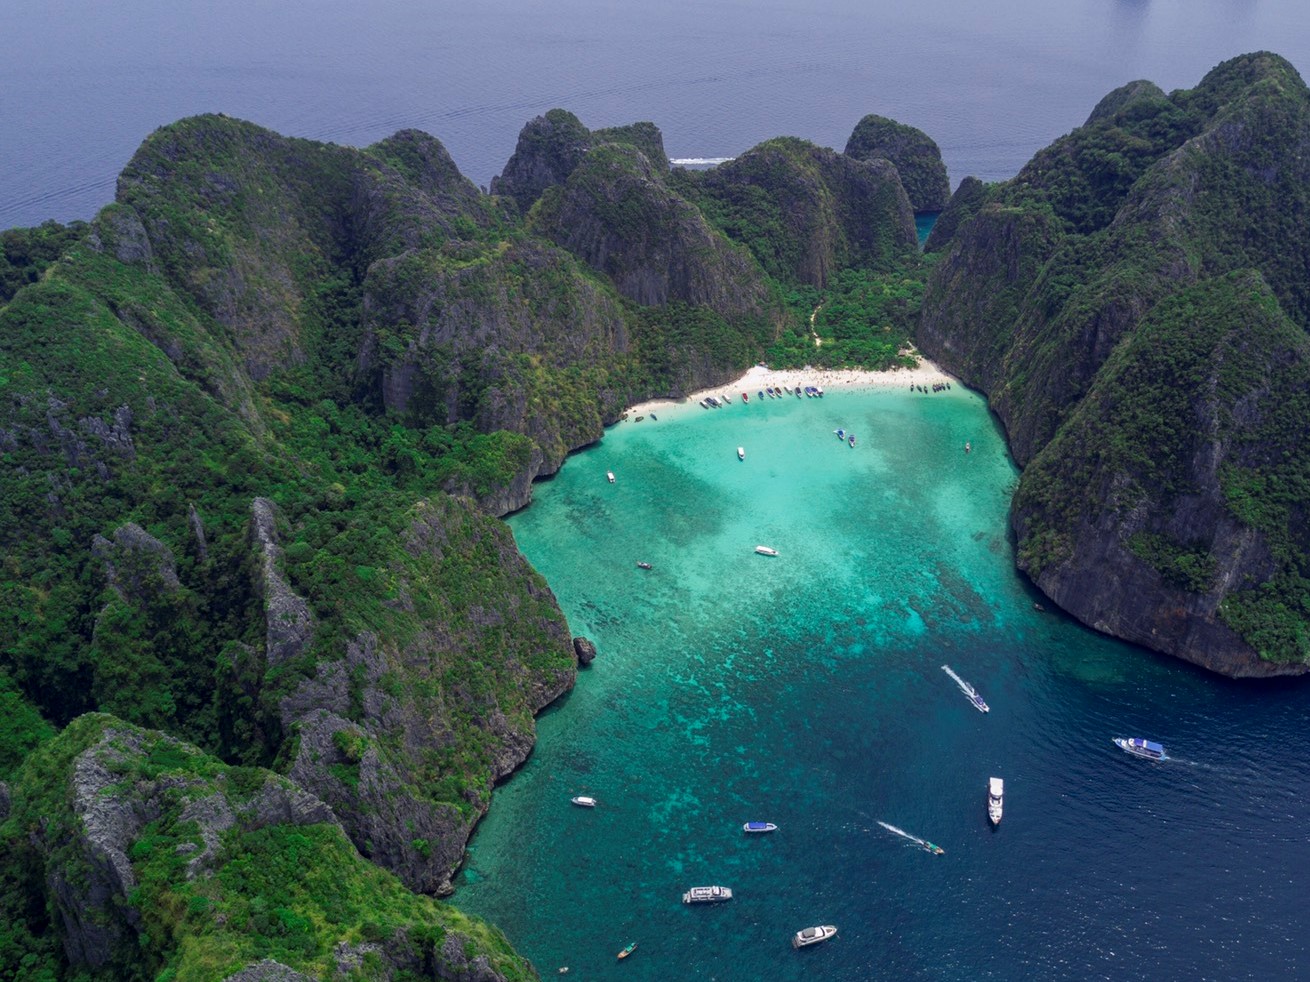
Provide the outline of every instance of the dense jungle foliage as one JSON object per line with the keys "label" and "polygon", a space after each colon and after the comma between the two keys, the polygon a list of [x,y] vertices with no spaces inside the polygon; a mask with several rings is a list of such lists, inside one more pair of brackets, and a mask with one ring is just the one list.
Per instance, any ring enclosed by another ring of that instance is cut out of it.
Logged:
{"label": "dense jungle foliage", "polygon": [[[939,253],[925,302],[921,341],[952,368],[986,388],[1026,469],[1014,504],[1020,565],[1077,615],[1080,597],[1060,595],[1060,582],[1079,582],[1085,559],[1113,535],[1126,564],[1131,556],[1155,570],[1164,589],[1195,595],[1193,602],[1232,628],[1258,658],[1271,663],[1310,663],[1310,554],[1304,498],[1310,449],[1303,437],[1306,404],[1302,369],[1310,312],[1307,296],[1310,237],[1301,218],[1310,208],[1310,175],[1303,149],[1310,139],[1310,93],[1291,65],[1274,54],[1260,53],[1234,59],[1213,69],[1196,88],[1167,94],[1149,83],[1135,82],[1105,97],[1084,125],[1037,154],[1013,180],[998,185],[961,187],[928,243]],[[1236,528],[1254,533],[1265,562],[1254,567],[1231,549]],[[1141,597],[1098,597],[1099,604],[1131,608]]]}

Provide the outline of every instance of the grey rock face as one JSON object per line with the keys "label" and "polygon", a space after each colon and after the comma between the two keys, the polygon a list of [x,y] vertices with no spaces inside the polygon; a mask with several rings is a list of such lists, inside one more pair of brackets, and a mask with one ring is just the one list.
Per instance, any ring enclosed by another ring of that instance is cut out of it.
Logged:
{"label": "grey rock face", "polygon": [[915,212],[939,212],[946,207],[951,191],[946,168],[937,145],[928,135],[917,129],[881,116],[869,115],[860,120],[851,135],[844,151],[847,155],[860,160],[886,159],[895,166]]}
{"label": "grey rock face", "polygon": [[270,667],[302,653],[311,640],[314,628],[312,615],[306,602],[292,591],[281,571],[282,552],[277,539],[275,507],[267,498],[255,498],[252,504],[252,539],[260,560],[259,583],[263,596],[266,625],[266,656]]}
{"label": "grey rock face", "polygon": [[546,200],[535,214],[537,230],[593,268],[607,275],[622,295],[647,306],[677,302],[710,307],[727,318],[763,314],[769,302],[766,287],[747,254],[714,231],[697,208],[665,186],[662,176],[639,151],[614,144],[592,152],[580,163],[558,194]]}
{"label": "grey rock face", "polygon": [[264,959],[224,978],[223,982],[317,982],[312,977],[296,971],[272,959]]}
{"label": "grey rock face", "polygon": [[93,551],[104,563],[108,584],[120,597],[135,602],[146,600],[162,592],[174,592],[180,588],[174,556],[169,548],[134,523],[128,523],[116,530],[112,542],[98,535],[93,542]]}
{"label": "grey rock face", "polygon": [[586,667],[590,665],[595,659],[597,652],[594,643],[584,637],[577,637],[573,639],[573,645],[580,666]]}
{"label": "grey rock face", "polygon": [[573,114],[561,109],[553,109],[544,115],[535,118],[525,125],[519,136],[515,151],[501,175],[492,178],[490,193],[512,197],[524,214],[546,188],[564,183],[591,146],[591,133]]}
{"label": "grey rock face", "polygon": [[[404,644],[365,632],[352,640],[340,661],[320,663],[313,678],[303,680],[280,704],[283,727],[298,734],[298,751],[289,774],[294,781],[328,803],[361,853],[399,876],[412,890],[438,894],[450,892],[450,877],[462,861],[468,835],[489,804],[489,796],[478,789],[475,773],[463,800],[437,800],[428,790],[429,761],[459,747],[485,761],[487,782],[506,777],[528,757],[536,733],[531,716],[573,685],[574,671],[533,669],[525,661],[537,653],[503,651],[485,669],[495,680],[494,691],[462,681],[456,666],[528,616],[520,608],[557,610],[548,588],[533,574],[502,527],[476,514],[470,503],[442,497],[420,506],[406,535],[406,549],[418,563],[441,564],[453,549],[452,562],[470,547],[470,535],[489,538],[477,548],[495,547],[501,566],[527,586],[527,595],[506,596],[497,608],[451,609],[447,615],[428,619]],[[556,653],[571,651],[564,619],[533,616],[533,628]],[[410,605],[408,582],[398,574],[396,605]]]}

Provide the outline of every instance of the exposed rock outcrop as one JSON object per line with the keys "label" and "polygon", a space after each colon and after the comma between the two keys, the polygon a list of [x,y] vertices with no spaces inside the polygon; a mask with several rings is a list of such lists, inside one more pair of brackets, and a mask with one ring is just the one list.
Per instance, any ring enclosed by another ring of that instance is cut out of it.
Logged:
{"label": "exposed rock outcrop", "polygon": [[927,134],[918,129],[878,115],[867,115],[858,122],[847,142],[844,153],[858,160],[886,159],[894,165],[915,212],[940,212],[946,207],[951,191],[946,168],[937,145]]}
{"label": "exposed rock outcrop", "polygon": [[313,618],[307,603],[292,590],[282,571],[282,552],[278,542],[275,505],[269,499],[257,498],[252,503],[251,533],[253,546],[258,556],[258,585],[262,594],[266,629],[265,655],[271,667],[301,655],[312,639],[314,627]]}
{"label": "exposed rock outcrop", "polygon": [[562,188],[555,189],[543,199],[533,217],[533,228],[608,277],[622,295],[642,305],[662,305],[673,302],[709,307],[726,318],[763,314],[769,302],[768,290],[750,257],[713,230],[697,208],[667,187],[659,170],[640,152],[618,145],[603,145],[595,148],[577,165]]}
{"label": "exposed rock outcrop", "polygon": [[[21,833],[5,840],[6,875],[38,872],[54,922],[27,927],[58,934],[70,969],[115,978],[141,974],[210,979],[215,962],[231,964],[234,952],[251,959],[247,967],[226,977],[244,982],[297,982],[307,978],[381,980],[405,977],[463,982],[473,977],[488,982],[535,977],[526,963],[507,953],[503,937],[477,926],[457,911],[405,892],[394,879],[364,861],[351,847],[328,806],[285,778],[254,768],[230,768],[184,743],[103,715],[82,716],[40,751],[40,761],[20,771],[14,818]],[[262,880],[282,869],[295,869],[295,881],[278,885],[278,929],[264,928],[269,900]],[[331,897],[321,894],[326,882],[338,888]]]}
{"label": "exposed rock outcrop", "polygon": [[[1302,399],[1297,338],[1310,324],[1310,236],[1285,218],[1310,206],[1310,92],[1285,60],[1262,52],[1220,64],[1193,90],[1165,95],[1148,83],[1132,83],[1102,99],[1085,125],[1042,151],[1009,183],[972,189],[938,242],[945,250],[928,283],[918,340],[924,352],[984,391],[1006,427],[1012,452],[1026,469],[1014,502],[1020,564],[1060,605],[1097,628],[1236,676],[1306,670],[1306,615],[1294,612],[1310,553],[1303,510],[1250,503],[1252,496],[1277,501],[1299,482],[1307,444],[1268,422]],[[1279,396],[1270,397],[1255,375],[1235,384],[1236,366],[1250,363],[1281,379]],[[1155,356],[1144,337],[1168,338],[1176,364],[1145,370]],[[1209,318],[1224,309],[1245,332],[1239,344]],[[1174,421],[1157,432],[1149,427],[1166,416]],[[1183,399],[1170,413],[1158,406]],[[1204,447],[1186,444],[1204,433]],[[1256,447],[1277,448],[1268,459]],[[1121,459],[1125,447],[1141,459]]]}
{"label": "exposed rock outcrop", "polygon": [[594,643],[584,637],[577,637],[573,639],[573,644],[579,665],[583,667],[589,666],[595,659],[597,652]]}
{"label": "exposed rock outcrop", "polygon": [[708,202],[707,208],[727,235],[745,243],[768,272],[782,280],[824,287],[835,270],[848,266],[884,268],[898,252],[918,249],[913,212],[894,166],[885,160],[863,161],[791,137],[768,141],[691,181],[691,187]]}
{"label": "exposed rock outcrop", "polygon": [[[393,568],[397,608],[412,618],[416,629],[403,639],[366,633],[353,638],[340,661],[319,662],[314,677],[303,681],[280,703],[284,728],[298,732],[298,752],[290,772],[293,779],[330,803],[362,853],[397,874],[411,888],[429,894],[449,891],[449,878],[462,861],[466,838],[489,804],[491,784],[516,770],[531,750],[535,731],[533,715],[573,685],[576,670],[567,627],[547,586],[518,553],[506,528],[480,515],[466,502],[440,497],[415,506],[404,539],[408,561]],[[488,567],[504,584],[497,609],[460,606],[459,571],[473,554],[496,556]],[[466,796],[449,797],[434,789],[437,762],[448,768],[468,767]]]}

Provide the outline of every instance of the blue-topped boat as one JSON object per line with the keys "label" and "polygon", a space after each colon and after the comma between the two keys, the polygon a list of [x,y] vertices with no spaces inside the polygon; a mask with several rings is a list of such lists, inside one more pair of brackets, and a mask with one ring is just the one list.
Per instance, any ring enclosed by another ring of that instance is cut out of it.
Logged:
{"label": "blue-topped boat", "polygon": [[743,824],[743,831],[747,833],[767,833],[775,831],[778,828],[776,824],[769,822],[763,822],[754,821]]}
{"label": "blue-topped boat", "polygon": [[1147,759],[1160,761],[1169,759],[1162,744],[1139,738],[1113,738],[1113,742],[1124,751],[1132,755],[1142,757]]}

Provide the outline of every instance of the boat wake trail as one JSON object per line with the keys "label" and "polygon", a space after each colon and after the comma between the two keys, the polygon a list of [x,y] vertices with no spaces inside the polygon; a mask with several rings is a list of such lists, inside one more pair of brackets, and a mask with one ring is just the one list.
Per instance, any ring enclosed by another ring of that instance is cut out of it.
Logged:
{"label": "boat wake trail", "polygon": [[973,686],[964,680],[948,665],[942,665],[942,670],[955,681],[960,689],[980,712],[988,712],[988,706]]}
{"label": "boat wake trail", "polygon": [[944,854],[944,850],[932,843],[926,840],[913,835],[898,827],[886,822],[879,820],[878,825],[891,832],[913,843],[926,851],[936,854]]}

